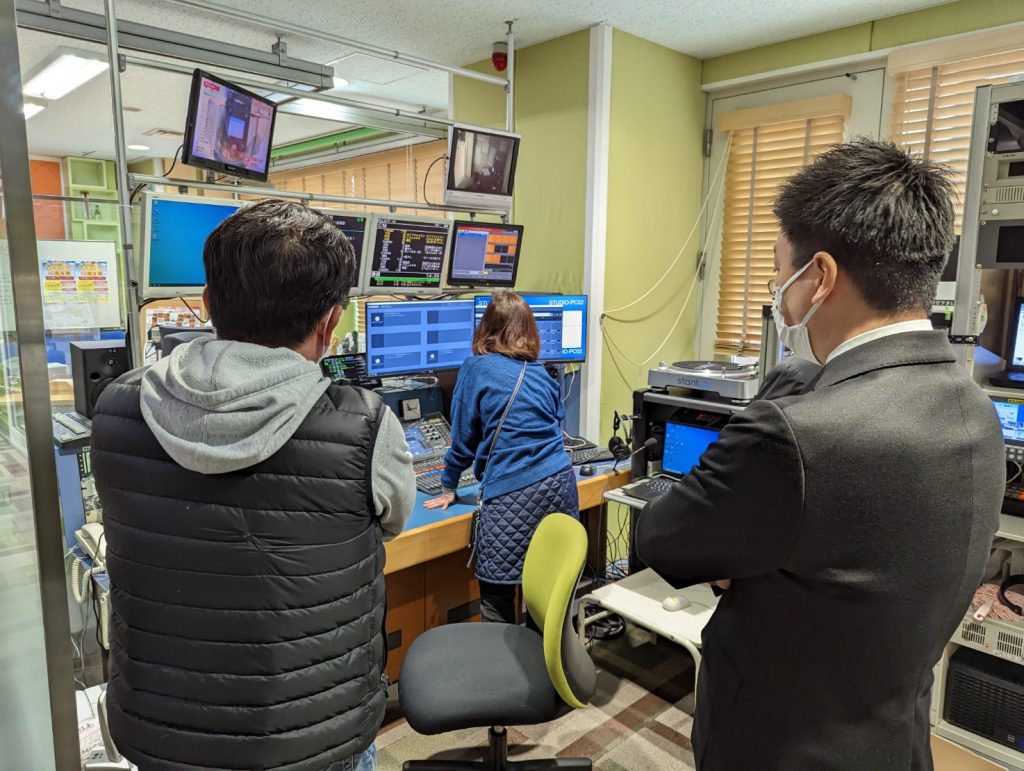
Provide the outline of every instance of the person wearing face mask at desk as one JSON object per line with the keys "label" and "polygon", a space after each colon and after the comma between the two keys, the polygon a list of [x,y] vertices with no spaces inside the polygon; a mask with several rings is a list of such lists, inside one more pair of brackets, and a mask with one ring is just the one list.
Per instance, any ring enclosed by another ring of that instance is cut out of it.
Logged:
{"label": "person wearing face mask at desk", "polygon": [[929,715],[933,667],[962,617],[978,584],[998,521],[1005,481],[1001,430],[989,400],[958,364],[945,334],[932,330],[927,315],[953,238],[954,213],[947,170],[910,157],[893,144],[863,139],[825,152],[783,185],[774,208],[782,229],[775,246],[776,285],[773,312],[781,340],[796,356],[825,364],[800,395],[756,401],[732,419],[692,472],[639,514],[635,536],[637,557],[679,587],[726,578],[732,581],[703,633],[703,657],[696,704],[693,746],[699,769],[930,769]]}

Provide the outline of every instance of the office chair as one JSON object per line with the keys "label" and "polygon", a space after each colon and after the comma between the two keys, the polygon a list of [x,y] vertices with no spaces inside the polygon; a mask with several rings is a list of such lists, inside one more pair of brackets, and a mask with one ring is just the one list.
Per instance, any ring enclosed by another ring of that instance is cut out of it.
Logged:
{"label": "office chair", "polygon": [[402,666],[399,682],[400,702],[410,726],[421,734],[432,735],[465,728],[490,727],[488,760],[479,762],[417,760],[404,763],[405,771],[456,771],[469,768],[478,771],[538,771],[549,769],[592,769],[590,759],[551,759],[509,762],[505,725],[534,725],[552,721],[568,707],[584,708],[596,689],[596,669],[572,627],[571,604],[586,558],[587,538],[583,525],[565,514],[553,513],[543,519],[533,537],[526,555],[523,576],[523,591],[529,614],[543,634],[521,626],[495,623],[469,623],[446,625],[429,630],[414,641]]}

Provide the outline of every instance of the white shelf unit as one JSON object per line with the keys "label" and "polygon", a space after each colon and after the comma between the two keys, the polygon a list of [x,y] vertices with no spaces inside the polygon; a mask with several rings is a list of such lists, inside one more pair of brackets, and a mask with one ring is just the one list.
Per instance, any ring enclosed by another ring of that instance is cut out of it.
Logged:
{"label": "white shelf unit", "polygon": [[[972,612],[968,612],[964,618],[935,668],[935,682],[933,688],[931,723],[935,734],[965,747],[1011,769],[1024,771],[1024,752],[1020,752],[954,725],[944,719],[946,683],[949,659],[960,647],[967,647],[1024,666],[1024,624],[1015,624],[997,620],[974,621]],[[1002,514],[996,537],[1009,539],[1024,543],[1024,518]]]}

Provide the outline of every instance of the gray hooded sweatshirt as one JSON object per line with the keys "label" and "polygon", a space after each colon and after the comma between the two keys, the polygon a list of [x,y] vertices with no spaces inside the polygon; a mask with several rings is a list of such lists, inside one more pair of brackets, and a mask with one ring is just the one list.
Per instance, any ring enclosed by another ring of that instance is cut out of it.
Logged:
{"label": "gray hooded sweatshirt", "polygon": [[[141,411],[148,426],[169,456],[184,468],[203,474],[221,474],[251,467],[275,454],[292,436],[330,384],[316,364],[290,349],[267,347],[203,336],[179,347],[147,370],[141,383]],[[371,461],[374,505],[386,535],[392,537],[401,532],[414,504],[416,490],[411,458],[400,422],[390,410],[385,410]]]}

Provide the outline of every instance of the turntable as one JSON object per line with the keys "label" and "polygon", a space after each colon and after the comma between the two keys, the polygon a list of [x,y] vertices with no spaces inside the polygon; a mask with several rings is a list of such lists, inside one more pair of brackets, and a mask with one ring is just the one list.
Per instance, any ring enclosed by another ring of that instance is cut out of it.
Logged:
{"label": "turntable", "polygon": [[670,387],[687,389],[715,394],[732,401],[749,402],[755,397],[759,387],[758,368],[756,364],[745,365],[726,362],[704,361],[681,361],[670,365],[662,363],[656,368],[648,371],[648,384],[653,388],[664,390]]}

